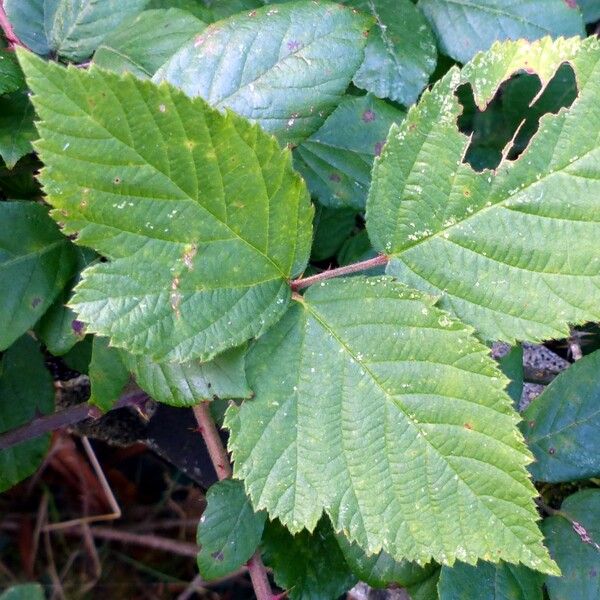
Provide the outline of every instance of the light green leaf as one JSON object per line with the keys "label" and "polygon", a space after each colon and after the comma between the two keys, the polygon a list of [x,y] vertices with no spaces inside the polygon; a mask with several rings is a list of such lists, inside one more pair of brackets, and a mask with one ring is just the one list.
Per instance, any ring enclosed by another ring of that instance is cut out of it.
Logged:
{"label": "light green leaf", "polygon": [[209,26],[199,38],[188,43],[163,66],[154,77],[154,81],[168,81],[192,97],[201,96],[217,108],[228,108],[260,124],[263,129],[276,135],[281,142],[295,143],[315,132],[338,103],[362,60],[366,39],[364,34],[371,24],[370,19],[338,4],[305,1],[266,7],[247,13],[239,14]]}
{"label": "light green leaf", "polygon": [[115,31],[107,36],[94,55],[94,63],[103,68],[120,73],[128,71],[141,78],[149,78],[189,40],[197,35],[206,27],[204,23],[186,11],[177,9],[145,11],[127,20]]}
{"label": "light green leaf", "polygon": [[0,50],[0,94],[10,93],[24,87],[24,78],[13,51]]}
{"label": "light green leaf", "polygon": [[546,518],[541,525],[551,553],[559,565],[563,574],[563,577],[547,577],[546,584],[550,600],[597,600],[600,596],[600,578],[599,574],[600,556],[600,489],[586,489],[569,496],[561,505],[561,512],[566,514],[570,520],[559,515]]}
{"label": "light green leaf", "polygon": [[541,574],[521,566],[509,565],[505,563],[493,564],[481,562],[474,566],[463,564],[458,564],[451,568],[443,566],[438,584],[439,600],[446,600],[498,600],[542,600],[543,596],[542,589],[544,578]]}
{"label": "light green leaf", "polygon": [[598,441],[600,437],[600,351],[596,351],[578,361],[557,377],[546,389],[543,394],[532,402],[523,415],[522,429],[529,447],[537,460],[529,468],[535,480],[549,482],[563,482],[600,476],[600,455],[598,451]]}
{"label": "light green leaf", "polygon": [[260,542],[266,518],[265,512],[254,513],[241,482],[230,480],[223,480],[210,487],[207,494],[207,505],[198,527],[197,541],[200,546],[198,557],[198,565],[201,576],[207,580],[217,579],[233,572],[250,559]]}
{"label": "light green leaf", "polygon": [[258,340],[247,356],[247,376],[256,398],[228,410],[226,425],[231,431],[229,444],[235,463],[235,476],[243,479],[255,507],[265,509],[293,531],[313,529],[325,509],[336,529],[371,554],[384,550],[397,560],[453,562],[457,559],[473,563],[479,558],[523,563],[546,572],[555,570],[541,542],[532,496],[536,493],[524,467],[531,459],[516,426],[518,418],[504,389],[506,382],[483,346],[472,336],[470,329],[433,306],[432,300],[387,278],[352,278],[313,285],[274,328]]}
{"label": "light green leaf", "polygon": [[107,338],[95,336],[93,342],[91,359],[89,365],[89,374],[91,390],[89,403],[96,406],[105,412],[111,409],[120,396],[129,379],[129,373],[123,361],[119,350],[111,347]]}
{"label": "light green leaf", "polygon": [[[2,355],[0,362],[0,434],[18,427],[27,423],[40,414],[52,413],[54,406],[54,390],[50,374],[45,367],[44,360],[37,343],[30,336],[24,335]],[[42,435],[11,447],[0,449],[0,492],[8,489],[35,472],[49,447],[50,435]]]}
{"label": "light green leaf", "polygon": [[407,106],[413,104],[427,84],[436,66],[437,54],[435,39],[428,22],[410,0],[345,0],[345,3],[375,17],[375,24],[370,33],[365,50],[365,59],[352,80],[356,86],[367,90],[380,98],[389,98]]}
{"label": "light green leaf", "polygon": [[38,54],[45,56],[53,54],[77,62],[89,58],[107,34],[119,26],[124,19],[142,11],[149,0],[5,0],[4,4],[7,14],[16,34],[26,46]]}
{"label": "light green leaf", "polygon": [[583,15],[584,23],[592,23],[600,19],[600,3],[596,0],[577,0],[577,3],[580,7]]}
{"label": "light green leaf", "polygon": [[350,543],[343,535],[337,534],[337,540],[345,559],[351,571],[362,581],[375,588],[383,588],[393,585],[404,587],[415,585],[431,577],[433,573],[440,568],[434,563],[423,566],[406,561],[397,561],[384,551],[374,555],[368,555],[356,544]]}
{"label": "light green leaf", "polygon": [[38,584],[22,584],[20,585],[12,586],[0,595],[0,600],[44,600],[45,597],[42,586]]}
{"label": "light green leaf", "polygon": [[225,351],[208,362],[193,361],[186,363],[157,363],[144,356],[123,353],[123,360],[134,376],[138,385],[151,396],[154,400],[175,406],[193,406],[201,402],[215,398],[249,398],[252,393],[247,384],[245,373],[245,358],[246,346]]}
{"label": "light green leaf", "polygon": [[363,211],[371,179],[371,170],[375,156],[380,153],[391,125],[403,121],[404,112],[370,95],[362,97],[345,96],[335,110],[327,119],[320,129],[295,149],[295,166],[307,181],[310,190],[324,205],[332,207],[351,207]]}
{"label": "light green leaf", "polygon": [[7,95],[0,96],[0,155],[9,169],[13,168],[19,159],[32,151],[31,141],[37,136],[33,122],[34,113],[33,108],[25,92],[18,91]]}
{"label": "light green leaf", "polygon": [[275,580],[280,587],[287,590],[290,600],[335,600],[356,584],[357,578],[350,571],[340,550],[330,524],[327,519],[323,517],[312,534],[305,530],[293,535],[277,521],[267,522],[263,539],[263,543],[265,563],[272,568]]}
{"label": "light green leaf", "polygon": [[111,338],[111,344],[157,360],[183,362],[198,358],[204,361],[265,331],[284,313],[290,296],[287,280],[303,272],[310,251],[312,210],[303,180],[292,170],[290,151],[280,150],[275,140],[232,113],[224,115],[208,107],[201,98],[192,100],[168,85],[156,86],[128,75],[122,77],[93,67],[88,71],[45,63],[28,53],[19,53],[40,119],[37,149],[46,167],[40,176],[56,219],[65,223],[65,232],[79,234],[78,241],[113,259],[86,269],[71,304],[89,330]]}
{"label": "light green leaf", "polygon": [[547,35],[557,37],[586,36],[581,14],[573,0],[419,0],[418,6],[429,20],[439,40],[441,51],[460,62],[467,62],[479,51],[488,50],[495,41],[525,39],[532,41]]}
{"label": "light green leaf", "polygon": [[[461,71],[454,67],[408,114],[402,125],[393,127],[380,159],[376,161],[367,209],[367,228],[375,249],[392,257],[387,271],[411,286],[441,296],[440,305],[475,327],[482,337],[492,340],[538,340],[568,336],[569,324],[600,319],[600,206],[595,199],[600,190],[600,135],[590,131],[589,124],[600,117],[600,82],[592,73],[600,62],[600,44],[596,38],[552,41],[547,38],[538,42],[510,42],[495,45],[489,53],[481,54]],[[457,129],[456,122],[461,109],[454,92],[461,84],[472,84],[477,105],[484,108],[502,82],[524,67],[539,75],[544,87],[565,60],[574,68],[580,93],[570,109],[541,117],[539,130],[517,162],[504,160],[495,171],[474,172],[470,166],[461,162],[470,140]]]}
{"label": "light green leaf", "polygon": [[0,310],[3,321],[0,331],[0,350],[5,349],[37,322],[53,302],[72,276],[76,265],[76,257],[72,244],[60,232],[58,228],[48,216],[48,211],[44,206],[31,202],[0,202]]}

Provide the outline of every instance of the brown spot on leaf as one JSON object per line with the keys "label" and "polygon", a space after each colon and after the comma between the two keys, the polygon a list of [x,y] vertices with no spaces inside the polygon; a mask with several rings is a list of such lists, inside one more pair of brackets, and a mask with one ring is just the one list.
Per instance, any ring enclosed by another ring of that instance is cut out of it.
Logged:
{"label": "brown spot on leaf", "polygon": [[385,141],[380,141],[375,144],[374,151],[375,156],[380,156],[381,153],[384,145],[385,143]]}
{"label": "brown spot on leaf", "polygon": [[71,323],[71,327],[74,333],[78,336],[83,336],[85,332],[85,324],[80,321],[76,319],[74,319]]}
{"label": "brown spot on leaf", "polygon": [[121,178],[119,177],[115,177],[113,181],[115,185],[116,184],[117,185],[121,183]]}
{"label": "brown spot on leaf", "polygon": [[218,552],[211,553],[211,557],[216,560],[218,561],[222,561],[224,560],[224,556],[222,551],[216,551]]}
{"label": "brown spot on leaf", "polygon": [[370,109],[369,109],[364,112],[362,116],[362,120],[366,123],[368,123],[372,122],[376,119],[376,115],[374,111]]}
{"label": "brown spot on leaf", "polygon": [[555,448],[551,447],[548,451],[550,455],[554,455],[556,451]]}
{"label": "brown spot on leaf", "polygon": [[469,189],[465,188],[463,191],[463,195],[466,197],[470,197],[471,195],[471,191]]}
{"label": "brown spot on leaf", "polygon": [[177,276],[172,279],[171,288],[170,301],[171,307],[175,314],[176,318],[180,318],[180,311],[179,307],[181,302],[182,296],[179,290],[180,280]]}
{"label": "brown spot on leaf", "polygon": [[473,427],[471,423],[467,422],[465,423],[464,424],[464,428],[469,430],[473,430]]}
{"label": "brown spot on leaf", "polygon": [[331,173],[329,177],[330,180],[337,183],[341,181],[341,178],[339,174],[335,173]]}
{"label": "brown spot on leaf", "polygon": [[42,299],[38,297],[34,297],[31,302],[31,307],[35,309],[42,301]]}
{"label": "brown spot on leaf", "polygon": [[186,245],[184,253],[182,258],[183,262],[188,269],[191,270],[193,269],[193,260],[197,252],[197,244],[190,244]]}

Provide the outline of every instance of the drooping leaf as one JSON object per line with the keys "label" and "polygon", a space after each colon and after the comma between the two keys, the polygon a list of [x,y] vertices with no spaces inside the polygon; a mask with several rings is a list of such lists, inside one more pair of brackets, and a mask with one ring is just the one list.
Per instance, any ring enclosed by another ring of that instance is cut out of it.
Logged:
{"label": "drooping leaf", "polygon": [[380,152],[391,125],[403,121],[404,113],[391,105],[370,95],[362,97],[345,96],[335,110],[327,119],[321,128],[296,148],[294,152],[296,169],[306,178],[310,191],[325,205],[331,207],[351,207],[363,211],[371,179],[371,171],[374,159]]}
{"label": "drooping leaf", "polygon": [[210,487],[207,494],[207,506],[199,523],[197,538],[200,549],[198,556],[198,565],[201,576],[208,580],[220,578],[236,570],[250,559],[260,542],[266,518],[266,513],[254,511],[244,491],[243,485],[240,481],[223,480]]}
{"label": "drooping leaf", "polygon": [[[367,230],[376,249],[393,257],[387,271],[413,287],[441,296],[440,305],[475,327],[481,336],[494,341],[537,340],[568,336],[568,323],[579,323],[600,318],[600,223],[596,194],[600,189],[600,170],[596,157],[600,152],[600,136],[589,130],[589,123],[600,117],[600,85],[591,72],[600,59],[600,44],[596,39],[551,41],[547,38],[538,42],[506,42],[479,56],[462,70],[452,69],[410,112],[400,127],[393,126],[381,158],[376,161],[367,209]],[[458,131],[456,122],[461,109],[454,93],[461,84],[472,84],[477,105],[483,109],[503,80],[524,67],[538,74],[544,86],[551,79],[559,65],[568,60],[576,75],[580,93],[570,109],[541,117],[538,133],[517,161],[504,160],[495,172],[474,172],[470,166],[461,162],[470,140]]]}
{"label": "drooping leaf", "polygon": [[580,7],[583,15],[584,23],[592,23],[600,19],[600,3],[596,0],[577,0],[577,3]]}
{"label": "drooping leaf", "polygon": [[312,260],[317,261],[323,260],[333,256],[353,230],[356,224],[356,211],[351,209],[331,209],[321,206],[317,206],[315,216],[314,225],[314,237],[311,252],[311,256]]}
{"label": "drooping leaf", "polygon": [[355,85],[368,91],[380,98],[388,98],[407,106],[413,104],[427,84],[430,76],[435,69],[437,54],[435,39],[427,21],[411,0],[345,0],[345,4],[352,6],[374,17],[376,25],[371,29],[365,50],[365,58],[353,79]]}
{"label": "drooping leaf", "polygon": [[29,584],[23,584],[12,586],[5,591],[0,596],[0,600],[45,600],[45,597],[42,586],[36,583]]}
{"label": "drooping leaf", "polygon": [[267,522],[263,539],[263,543],[265,563],[272,568],[275,580],[280,587],[287,590],[290,600],[335,600],[351,588],[357,581],[357,577],[351,573],[337,542],[328,520],[323,517],[312,534],[305,530],[293,535],[277,521]]}
{"label": "drooping leaf", "polygon": [[429,20],[438,38],[442,51],[458,61],[464,63],[471,59],[477,52],[489,49],[495,41],[525,39],[532,41],[547,35],[558,37],[585,36],[582,17],[574,1],[563,0],[419,0],[418,6]]}
{"label": "drooping leaf", "polygon": [[40,176],[50,203],[56,208],[52,215],[65,224],[65,232],[79,234],[78,241],[113,259],[86,269],[71,304],[90,331],[110,337],[113,345],[160,360],[183,362],[196,358],[206,360],[263,332],[284,313],[290,296],[287,280],[303,271],[310,250],[312,210],[304,183],[292,169],[289,151],[280,149],[274,139],[230,112],[226,116],[208,107],[202,99],[191,100],[169,85],[156,86],[126,74],[122,77],[93,67],[87,71],[45,63],[28,53],[19,53],[41,122],[37,125],[42,139],[35,145],[46,167]]}
{"label": "drooping leaf", "polygon": [[90,385],[91,389],[89,403],[98,407],[103,411],[109,411],[118,399],[129,380],[129,372],[122,359],[121,353],[118,349],[110,347],[108,339],[104,337],[94,336],[89,371]]}
{"label": "drooping leaf", "polygon": [[205,28],[205,24],[187,11],[176,9],[158,9],[145,11],[127,20],[115,31],[107,36],[94,55],[94,63],[103,68],[120,73],[128,71],[141,78],[149,78],[189,40],[196,36]]}
{"label": "drooping leaf", "polygon": [[600,351],[596,351],[578,361],[558,376],[535,401],[531,403],[523,415],[522,431],[537,461],[528,467],[534,479],[547,482],[562,482],[600,476],[600,456],[598,452],[598,441],[600,437]]}
{"label": "drooping leaf", "polygon": [[249,398],[252,393],[247,384],[245,373],[245,354],[246,346],[225,351],[208,362],[193,361],[186,363],[158,363],[144,356],[123,353],[124,362],[133,374],[138,385],[151,396],[154,400],[175,406],[193,406],[202,401],[218,398]]}
{"label": "drooping leaf", "polygon": [[337,540],[345,559],[351,571],[362,581],[375,588],[384,588],[392,585],[396,585],[407,588],[428,579],[439,567],[433,563],[423,566],[406,561],[397,561],[384,551],[374,555],[368,555],[356,544],[350,543],[343,535],[337,534]]}
{"label": "drooping leaf", "polygon": [[542,588],[544,580],[544,576],[523,566],[510,565],[505,563],[493,564],[486,562],[480,562],[475,566],[460,563],[451,568],[443,566],[438,584],[439,600],[471,600],[475,598],[479,600],[542,600],[543,596]]}
{"label": "drooping leaf", "polygon": [[[0,434],[18,427],[27,423],[40,414],[52,412],[54,405],[54,390],[51,377],[44,364],[44,359],[36,342],[26,334],[18,340],[4,353],[0,362]],[[0,492],[8,489],[35,472],[42,460],[48,448],[50,436],[44,435],[26,441],[11,447],[0,449]]]}
{"label": "drooping leaf", "polygon": [[34,113],[33,108],[25,92],[18,91],[0,97],[0,155],[9,169],[13,168],[19,159],[32,151],[31,141],[35,139],[36,134],[33,122]]}
{"label": "drooping leaf", "polygon": [[361,62],[366,39],[364,34],[371,24],[370,19],[338,4],[304,1],[265,7],[248,13],[238,14],[209,26],[199,37],[182,47],[155,75],[154,81],[168,81],[192,97],[201,96],[216,108],[228,108],[260,124],[263,129],[276,135],[282,143],[299,142],[317,130],[339,101]]}
{"label": "drooping leaf", "polygon": [[255,507],[266,509],[292,530],[313,529],[325,509],[336,528],[371,554],[383,549],[397,560],[452,562],[457,559],[472,563],[479,558],[523,563],[546,572],[554,569],[541,543],[532,497],[535,493],[524,466],[531,460],[516,426],[518,418],[504,389],[506,382],[483,346],[471,334],[471,330],[432,305],[434,301],[387,278],[354,278],[330,281],[311,287],[302,299],[298,298],[283,319],[254,345],[247,357],[247,376],[255,398],[228,410],[226,425],[231,431],[229,445],[234,457],[235,476],[243,479]]}
{"label": "drooping leaf", "polygon": [[10,93],[16,91],[24,86],[24,78],[15,56],[14,52],[4,50],[0,50],[0,94]]}
{"label": "drooping leaf", "polygon": [[76,258],[74,250],[68,239],[62,236],[58,228],[48,216],[47,208],[33,202],[15,201],[13,202],[0,202],[0,313],[2,317],[2,323],[0,327],[0,351],[7,348],[39,319],[53,302],[72,276],[76,265]]}
{"label": "drooping leaf", "polygon": [[149,0],[5,0],[4,4],[7,14],[16,34],[25,45],[36,53],[45,56],[52,54],[77,62],[85,59],[92,55],[105,36],[115,29],[126,18],[142,11]]}
{"label": "drooping leaf", "polygon": [[600,596],[600,489],[586,489],[578,492],[568,497],[561,506],[561,511],[567,514],[570,519],[576,522],[576,526],[564,517],[559,515],[546,518],[541,525],[551,554],[558,564],[562,572],[562,577],[547,577],[546,584],[550,600],[597,600]]}

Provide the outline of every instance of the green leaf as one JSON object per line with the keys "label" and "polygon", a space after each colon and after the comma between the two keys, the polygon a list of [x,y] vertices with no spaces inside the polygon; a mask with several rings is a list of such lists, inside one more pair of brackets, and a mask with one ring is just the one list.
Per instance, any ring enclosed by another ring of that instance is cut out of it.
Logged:
{"label": "green leaf", "polygon": [[124,19],[142,11],[149,0],[6,0],[4,3],[6,12],[16,34],[26,46],[38,54],[45,56],[53,54],[77,62],[88,58],[100,44],[104,37],[121,24]]}
{"label": "green leaf", "polygon": [[375,156],[379,154],[392,124],[401,122],[404,117],[404,112],[370,95],[362,97],[346,96],[318,131],[296,148],[294,153],[296,167],[306,180],[310,190],[324,205],[332,207],[351,207],[363,211],[371,179],[371,170]]}
{"label": "green leaf", "polygon": [[13,168],[19,159],[32,151],[31,142],[36,137],[36,133],[33,121],[34,113],[33,108],[25,92],[18,91],[7,95],[0,96],[0,155],[9,169]]}
{"label": "green leaf", "polygon": [[201,548],[198,557],[198,565],[201,576],[207,580],[217,579],[233,572],[250,559],[260,542],[266,518],[265,512],[255,513],[245,493],[242,482],[230,480],[223,480],[210,487],[207,494],[207,505],[198,527],[197,541]]}
{"label": "green leaf", "polygon": [[506,382],[485,348],[471,334],[471,330],[432,305],[434,301],[387,278],[355,278],[329,281],[311,287],[302,299],[298,298],[283,319],[254,345],[247,357],[247,376],[256,398],[228,410],[226,425],[231,431],[229,444],[234,460],[236,477],[243,478],[255,508],[263,508],[292,530],[313,529],[325,509],[337,530],[371,554],[384,550],[397,560],[453,562],[457,559],[472,563],[479,558],[523,563],[546,572],[555,570],[541,543],[532,496],[536,494],[524,467],[531,459],[516,426],[518,418],[504,389]]}
{"label": "green leaf", "polygon": [[94,63],[103,68],[120,73],[128,71],[141,78],[149,78],[189,40],[200,33],[207,25],[186,11],[177,9],[145,11],[127,20],[115,31],[107,36],[94,55]]}
{"label": "green leaf", "polygon": [[576,526],[562,516],[552,516],[543,521],[542,528],[551,553],[559,565],[563,574],[562,577],[547,577],[546,584],[550,600],[597,600],[600,596],[599,558],[600,554],[600,489],[586,489],[578,492],[568,497],[562,504],[561,511],[576,522]]}
{"label": "green leaf", "polygon": [[514,40],[522,38],[532,41],[549,34],[555,37],[585,36],[582,17],[573,0],[523,0],[519,1],[493,0],[419,0],[418,6],[429,20],[438,38],[442,52],[463,63],[471,59],[477,52],[489,49],[496,40]]}
{"label": "green leaf", "polygon": [[109,346],[109,342],[107,338],[95,336],[93,340],[91,359],[89,365],[89,374],[91,390],[89,403],[96,406],[105,412],[111,409],[118,399],[129,380],[129,373],[121,357],[121,352]]}
{"label": "green leaf", "polygon": [[305,530],[293,535],[277,521],[267,522],[263,538],[263,543],[265,563],[272,567],[275,580],[280,587],[287,590],[290,600],[335,600],[356,584],[357,578],[351,573],[338,545],[330,523],[323,517],[312,534]]}
{"label": "green leaf", "polygon": [[576,0],[581,9],[583,17],[585,23],[592,23],[600,19],[600,3],[597,2],[597,0]]}
{"label": "green leaf", "polygon": [[[205,0],[150,0],[146,8],[149,9],[167,9],[174,8],[187,11],[196,17],[207,22],[213,22],[210,18],[212,7],[222,3],[228,6],[239,2],[244,3],[244,0],[210,0],[211,9],[206,6]],[[254,0],[245,0],[251,2]]]}
{"label": "green leaf", "polygon": [[[54,390],[50,374],[45,367],[44,360],[37,343],[30,336],[24,335],[4,353],[0,362],[0,434],[18,427],[27,423],[40,414],[52,413],[54,406]],[[49,446],[50,436],[44,435],[18,444],[9,448],[0,450],[0,491],[7,490],[36,471]]]}
{"label": "green leaf", "polygon": [[436,66],[437,54],[435,39],[428,22],[410,0],[345,0],[345,4],[352,6],[373,16],[376,24],[370,32],[365,51],[365,58],[353,79],[355,85],[368,91],[380,98],[389,98],[407,106],[413,104],[427,84]]}
{"label": "green leaf", "polygon": [[0,50],[0,94],[10,93],[16,91],[24,86],[24,78],[13,51]]}
{"label": "green leaf", "polygon": [[0,600],[44,600],[45,597],[42,586],[36,583],[37,584],[24,584],[12,586],[0,595]]}
{"label": "green leaf", "polygon": [[[440,305],[475,327],[481,336],[490,340],[538,340],[568,336],[569,324],[600,319],[600,215],[595,193],[600,192],[599,137],[589,134],[589,123],[600,117],[600,83],[589,75],[600,59],[600,43],[594,38],[551,41],[547,38],[538,42],[509,42],[497,45],[488,53],[481,54],[461,71],[454,67],[408,114],[401,126],[393,126],[380,159],[376,161],[367,209],[367,228],[375,249],[393,257],[387,271],[413,287],[441,296]],[[495,171],[474,172],[469,165],[461,163],[470,140],[456,128],[461,107],[454,93],[461,84],[472,84],[477,105],[483,109],[503,81],[524,67],[538,75],[544,87],[565,60],[575,69],[580,93],[570,109],[542,117],[538,131],[518,161],[504,160]]]}
{"label": "green leaf", "polygon": [[452,568],[442,567],[440,578],[438,584],[439,600],[471,600],[475,598],[479,600],[542,600],[543,596],[542,588],[544,580],[542,575],[524,567],[501,563],[496,565],[485,562],[481,562],[474,566],[463,564],[457,564]]}
{"label": "green leaf", "polygon": [[[360,262],[375,257],[378,253],[373,249],[366,230],[361,230],[355,235],[349,238],[343,245],[338,252],[337,259],[340,266],[349,265],[356,262]],[[376,267],[363,273],[371,275],[379,275],[384,274],[385,267]]]}
{"label": "green leaf", "polygon": [[439,567],[434,564],[429,564],[423,567],[417,564],[406,561],[397,562],[390,555],[383,551],[374,555],[368,555],[356,544],[350,543],[343,535],[339,534],[337,540],[350,570],[362,581],[375,588],[383,588],[393,585],[407,587],[415,585],[429,578]]}
{"label": "green leaf", "polygon": [[600,351],[596,351],[576,362],[557,377],[535,401],[531,403],[523,415],[522,429],[529,447],[537,460],[529,468],[535,480],[549,482],[563,482],[600,476],[600,456],[598,452],[598,441],[600,434]]}
{"label": "green leaf", "polygon": [[0,328],[0,350],[6,349],[38,320],[53,302],[72,276],[76,265],[76,258],[72,244],[60,232],[58,228],[48,216],[47,210],[44,206],[31,202],[17,201],[13,202],[0,202],[0,311],[3,317],[3,324]]}
{"label": "green leaf", "polygon": [[77,233],[79,243],[93,247],[113,261],[86,268],[71,304],[89,330],[111,338],[111,344],[157,360],[183,362],[198,358],[204,361],[265,331],[284,313],[291,293],[286,281],[303,272],[309,254],[313,211],[303,181],[292,169],[290,151],[280,150],[275,140],[233,113],[224,115],[208,107],[201,98],[192,100],[168,85],[156,86],[128,75],[120,77],[92,66],[88,71],[45,63],[29,53],[19,53],[41,122],[37,125],[42,139],[35,145],[46,167],[40,176],[56,219],[65,223],[65,233]]}
{"label": "green leaf", "polygon": [[332,209],[317,205],[314,223],[314,237],[311,252],[311,259],[315,261],[320,261],[332,257],[350,234],[356,225],[356,211],[352,209]]}
{"label": "green leaf", "polygon": [[209,26],[198,39],[188,43],[163,66],[154,77],[154,81],[168,81],[192,97],[201,96],[216,108],[228,108],[260,124],[263,129],[276,135],[280,141],[289,143],[301,141],[320,127],[326,117],[338,103],[363,58],[363,50],[366,40],[364,32],[370,25],[370,19],[338,4],[307,1],[265,7],[249,13],[239,14]]}
{"label": "green leaf", "polygon": [[134,376],[138,385],[151,396],[154,400],[175,406],[194,406],[201,402],[215,398],[249,398],[252,394],[246,380],[245,371],[245,358],[246,346],[225,351],[208,362],[193,361],[186,363],[157,363],[144,356],[123,353],[123,360]]}
{"label": "green leaf", "polygon": [[432,572],[429,578],[409,586],[407,588],[411,600],[439,600],[439,594],[438,596],[437,586],[441,569],[438,568]]}
{"label": "green leaf", "polygon": [[506,391],[513,401],[514,408],[518,411],[523,391],[524,381],[523,352],[523,347],[519,344],[511,348],[509,352],[498,360],[499,366],[502,371],[510,381]]}

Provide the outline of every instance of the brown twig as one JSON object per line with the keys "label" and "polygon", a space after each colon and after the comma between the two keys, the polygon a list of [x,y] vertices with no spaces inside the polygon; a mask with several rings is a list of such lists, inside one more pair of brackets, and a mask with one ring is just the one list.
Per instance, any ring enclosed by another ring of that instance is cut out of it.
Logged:
{"label": "brown twig", "polygon": [[379,255],[373,258],[349,265],[329,270],[304,278],[293,280],[290,285],[294,292],[305,288],[328,279],[354,273],[365,271],[378,266],[386,265],[389,261],[389,257],[383,255]]}
{"label": "brown twig", "polygon": [[25,47],[25,44],[17,37],[9,20],[4,9],[2,0],[0,0],[0,26],[8,43],[8,48],[11,49],[17,46]]}
{"label": "brown twig", "polygon": [[[228,455],[210,412],[209,402],[203,402],[193,408],[199,430],[204,440],[219,480],[227,479],[232,476],[232,470]],[[274,600],[275,596],[271,589],[266,570],[258,549],[246,564],[252,583],[257,600]]]}
{"label": "brown twig", "polygon": [[[96,419],[102,416],[101,411],[95,406],[88,403],[81,403],[51,414],[39,417],[20,427],[9,431],[0,435],[0,451],[44,434],[73,425],[89,418]],[[122,408],[127,406],[142,407],[149,399],[148,395],[144,392],[137,390],[121,397],[111,410]]]}

